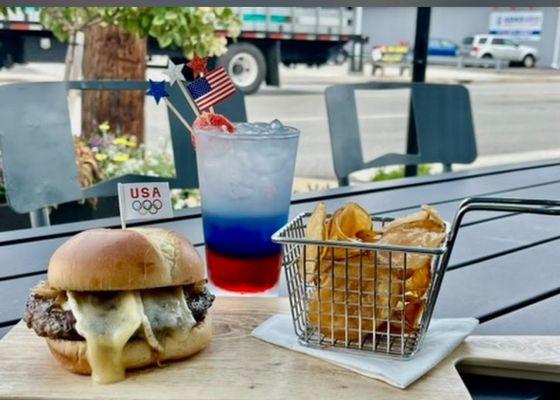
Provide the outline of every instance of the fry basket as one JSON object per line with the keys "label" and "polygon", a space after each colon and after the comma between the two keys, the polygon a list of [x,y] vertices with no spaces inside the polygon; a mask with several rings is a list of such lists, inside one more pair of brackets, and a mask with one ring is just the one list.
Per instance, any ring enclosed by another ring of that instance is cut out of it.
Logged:
{"label": "fry basket", "polygon": [[[306,225],[311,213],[302,213],[283,227],[272,236],[272,240],[283,245],[283,262],[294,329],[301,344],[322,348],[333,347],[368,351],[372,354],[408,360],[419,350],[429,325],[442,281],[463,216],[471,211],[488,211],[553,215],[560,215],[559,201],[481,197],[468,199],[462,202],[451,225],[446,224],[445,238],[440,247],[434,248],[400,246],[372,243],[329,240],[312,240],[305,237]],[[394,219],[371,216],[376,231]],[[426,269],[422,275],[411,267],[420,260]],[[313,247],[322,256],[310,260],[308,254]],[[428,283],[419,288],[417,282],[423,279]]]}

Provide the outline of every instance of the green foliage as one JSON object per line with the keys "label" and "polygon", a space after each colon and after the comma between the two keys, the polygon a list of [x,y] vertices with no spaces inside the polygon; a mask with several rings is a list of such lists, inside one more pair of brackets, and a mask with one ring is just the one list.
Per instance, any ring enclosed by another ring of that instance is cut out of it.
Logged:
{"label": "green foliage", "polygon": [[[371,181],[375,182],[401,178],[405,177],[404,176],[404,167],[400,167],[396,169],[387,170],[383,169],[379,169],[372,178]],[[428,164],[420,164],[418,167],[418,176],[424,176],[432,174],[432,167]]]}
{"label": "green foliage", "polygon": [[240,31],[241,23],[238,17],[230,8],[224,7],[42,7],[40,17],[42,25],[53,32],[60,41],[67,41],[75,32],[82,31],[91,25],[100,24],[104,25],[115,24],[127,31],[142,37],[154,37],[162,48],[168,47],[181,48],[187,58],[191,58],[195,52],[202,56],[208,55],[215,56],[225,53],[227,41],[225,37],[216,35],[216,29],[227,31],[229,36],[236,37]]}

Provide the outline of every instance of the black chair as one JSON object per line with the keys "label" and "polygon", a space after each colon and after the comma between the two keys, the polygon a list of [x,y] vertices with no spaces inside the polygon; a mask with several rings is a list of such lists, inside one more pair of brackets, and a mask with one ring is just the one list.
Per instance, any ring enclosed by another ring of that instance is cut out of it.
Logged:
{"label": "black chair", "polygon": [[[118,183],[142,181],[168,181],[171,188],[198,188],[196,160],[189,133],[174,114],[168,110],[176,173],[175,178],[163,178],[138,175],[128,175],[113,179],[82,189],[79,184],[73,139],[71,131],[67,100],[68,90],[148,90],[149,84],[143,81],[78,81],[12,84],[0,86],[0,148],[2,152],[4,174],[8,203],[17,213],[30,213],[32,226],[49,225],[48,206],[86,198],[116,196]],[[223,113],[236,122],[247,121],[243,95],[239,91],[236,96],[216,107],[216,112]],[[195,116],[175,84],[169,89],[171,101],[187,121],[192,122]]]}
{"label": "black chair", "polygon": [[[362,83],[364,84],[338,85],[327,88],[325,94],[333,160],[336,175],[341,186],[349,184],[349,175],[353,172],[368,168],[396,165],[417,165],[423,163],[442,163],[445,171],[451,171],[452,163],[470,163],[476,159],[477,153],[470,101],[468,90],[463,85],[448,85],[417,83]],[[363,160],[354,90],[372,90],[411,89],[411,106],[412,120],[415,125],[419,150],[418,154],[403,154],[389,153],[367,162]]]}

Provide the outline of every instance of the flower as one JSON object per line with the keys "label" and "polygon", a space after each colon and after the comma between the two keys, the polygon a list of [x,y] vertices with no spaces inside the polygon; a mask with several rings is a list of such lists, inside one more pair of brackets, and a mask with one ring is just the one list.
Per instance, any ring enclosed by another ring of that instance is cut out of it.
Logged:
{"label": "flower", "polygon": [[110,130],[110,126],[108,122],[106,121],[104,122],[98,126],[99,131],[102,131],[100,132],[105,133],[109,131]]}
{"label": "flower", "polygon": [[95,159],[99,161],[103,161],[107,159],[107,154],[102,153],[99,153],[95,154]]}
{"label": "flower", "polygon": [[120,137],[113,140],[113,143],[117,145],[124,145],[126,146],[129,141],[125,138],[124,137]]}
{"label": "flower", "polygon": [[119,153],[112,157],[112,160],[118,162],[125,162],[129,160],[129,155],[124,153]]}

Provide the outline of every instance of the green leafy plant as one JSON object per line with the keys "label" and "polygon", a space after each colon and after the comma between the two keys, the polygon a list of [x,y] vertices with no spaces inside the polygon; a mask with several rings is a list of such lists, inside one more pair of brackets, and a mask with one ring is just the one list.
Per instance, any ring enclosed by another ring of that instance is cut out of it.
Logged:
{"label": "green leafy plant", "polygon": [[140,37],[154,37],[161,48],[172,47],[182,49],[185,56],[190,59],[195,52],[201,55],[217,56],[225,52],[227,41],[225,37],[216,34],[216,29],[227,31],[230,37],[235,37],[240,33],[241,22],[235,13],[229,7],[42,7],[40,11],[40,19],[43,26],[52,31],[57,38],[62,41],[68,41],[78,32],[85,30],[88,26],[99,24],[105,25],[114,24]]}
{"label": "green leafy plant", "polygon": [[[405,167],[397,167],[399,168],[389,170],[385,169],[379,169],[370,180],[373,182],[383,181],[387,180],[403,178],[405,175]],[[418,176],[422,176],[431,175],[433,172],[432,166],[428,164],[420,164],[418,167]]]}

